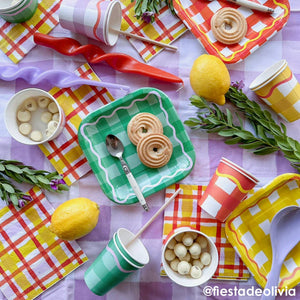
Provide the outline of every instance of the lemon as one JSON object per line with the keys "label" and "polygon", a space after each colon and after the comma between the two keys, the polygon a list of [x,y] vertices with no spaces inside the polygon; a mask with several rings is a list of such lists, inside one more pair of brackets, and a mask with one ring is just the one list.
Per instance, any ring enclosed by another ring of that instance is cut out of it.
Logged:
{"label": "lemon", "polygon": [[225,96],[224,96],[229,89],[230,85],[230,76],[226,66],[225,65],[222,60],[215,56],[206,54],[203,54],[196,59],[193,64],[192,68],[190,72],[190,83],[192,88],[196,94],[203,97],[207,100],[215,103],[221,105],[225,104]]}
{"label": "lemon", "polygon": [[64,240],[74,240],[79,238],[87,234],[93,230],[97,224],[100,210],[98,204],[94,202],[89,199],[80,197],[69,200],[58,206],[54,212],[51,218],[51,223],[49,229],[60,238]]}

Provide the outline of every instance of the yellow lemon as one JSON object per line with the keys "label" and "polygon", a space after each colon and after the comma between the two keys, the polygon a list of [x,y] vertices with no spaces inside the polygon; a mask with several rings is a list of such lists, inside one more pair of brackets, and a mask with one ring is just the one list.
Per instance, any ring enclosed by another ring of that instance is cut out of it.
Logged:
{"label": "yellow lemon", "polygon": [[192,88],[196,94],[203,97],[207,100],[221,105],[225,104],[225,96],[224,96],[229,89],[230,85],[230,76],[226,66],[225,65],[222,60],[215,56],[206,54],[203,54],[196,59],[193,64],[192,68],[190,72],[190,83]]}
{"label": "yellow lemon", "polygon": [[64,240],[74,240],[79,238],[87,234],[93,230],[97,224],[100,210],[98,204],[86,198],[79,198],[71,199],[58,206],[54,212],[51,218],[51,223],[49,228],[51,232],[55,233],[58,237]]}

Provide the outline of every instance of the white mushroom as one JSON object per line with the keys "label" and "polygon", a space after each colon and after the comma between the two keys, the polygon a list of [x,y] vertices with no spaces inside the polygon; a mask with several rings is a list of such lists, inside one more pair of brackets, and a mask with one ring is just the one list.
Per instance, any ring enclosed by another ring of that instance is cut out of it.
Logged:
{"label": "white mushroom", "polygon": [[207,239],[203,236],[199,235],[199,236],[196,240],[196,241],[200,246],[202,249],[206,248],[208,244]]}
{"label": "white mushroom", "polygon": [[190,233],[192,236],[194,240],[198,237],[198,233],[196,232],[191,231]]}
{"label": "white mushroom", "polygon": [[48,110],[52,113],[53,113],[53,114],[58,112],[58,108],[55,102],[51,101],[48,106]]}
{"label": "white mushroom", "polygon": [[196,256],[200,254],[201,252],[201,248],[199,244],[198,243],[194,243],[190,246],[189,251],[192,256]]}
{"label": "white mushroom", "polygon": [[32,140],[37,142],[42,140],[43,139],[43,135],[42,135],[41,131],[35,130],[31,132],[30,137]]}
{"label": "white mushroom", "polygon": [[198,259],[196,259],[192,261],[192,265],[195,266],[197,266],[202,269],[204,266],[203,262],[202,264],[201,261]]}
{"label": "white mushroom", "polygon": [[180,262],[181,261],[177,258],[176,258],[170,262],[170,265],[171,269],[177,272],[178,270],[178,265]]}
{"label": "white mushroom", "polygon": [[41,120],[42,122],[47,124],[47,123],[51,121],[52,117],[52,114],[48,111],[44,112],[41,114]]}
{"label": "white mushroom", "polygon": [[192,266],[190,270],[190,274],[192,278],[196,278],[196,279],[201,277],[202,273],[201,267],[200,269],[198,266]]}
{"label": "white mushroom", "polygon": [[186,246],[191,246],[193,244],[194,240],[192,234],[191,234],[187,232],[187,233],[184,234],[182,238],[182,243]]}
{"label": "white mushroom", "polygon": [[175,249],[174,248],[176,244],[177,243],[175,239],[174,238],[170,240],[167,245],[167,248],[171,249]]}
{"label": "white mushroom", "polygon": [[19,127],[19,132],[23,135],[27,136],[31,131],[32,129],[32,125],[29,123],[21,123]]}
{"label": "white mushroom", "polygon": [[179,259],[182,261],[185,261],[190,262],[191,258],[191,255],[187,252],[185,256]]}
{"label": "white mushroom", "polygon": [[23,104],[25,109],[31,112],[33,112],[37,110],[37,106],[38,107],[36,102],[34,98],[29,98],[25,100]]}
{"label": "white mushroom", "polygon": [[30,121],[31,117],[31,113],[27,110],[23,108],[24,109],[20,109],[17,113],[17,119],[21,122],[26,122]]}
{"label": "white mushroom", "polygon": [[54,115],[53,113],[52,120],[55,121],[59,122],[59,113],[55,113]]}
{"label": "white mushroom", "polygon": [[167,261],[171,261],[175,259],[176,257],[174,251],[170,249],[167,249],[165,252],[164,256]]}
{"label": "white mushroom", "polygon": [[184,233],[180,233],[175,236],[175,240],[178,242],[181,242],[182,240],[182,236],[183,238]]}
{"label": "white mushroom", "polygon": [[187,250],[185,246],[181,243],[179,243],[175,245],[174,250],[175,253],[178,258],[182,258],[187,254]]}
{"label": "white mushroom", "polygon": [[211,260],[211,255],[207,252],[203,252],[200,256],[200,260],[202,264],[206,266],[210,264]]}
{"label": "white mushroom", "polygon": [[189,274],[190,270],[190,268],[191,268],[189,263],[185,261],[181,261],[178,265],[178,273],[184,275]]}
{"label": "white mushroom", "polygon": [[50,99],[46,97],[40,97],[37,102],[38,102],[39,107],[42,108],[46,108],[48,105],[50,101]]}
{"label": "white mushroom", "polygon": [[54,121],[50,121],[48,124],[48,126],[46,130],[46,136],[49,137],[54,133],[58,126],[58,122]]}

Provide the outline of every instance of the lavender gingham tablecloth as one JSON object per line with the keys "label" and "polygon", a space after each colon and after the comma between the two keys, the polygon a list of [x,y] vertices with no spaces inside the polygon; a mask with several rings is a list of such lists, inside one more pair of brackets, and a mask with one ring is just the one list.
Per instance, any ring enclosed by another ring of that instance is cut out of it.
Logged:
{"label": "lavender gingham tablecloth", "polygon": [[[155,299],[159,300],[238,299],[259,299],[259,297],[247,296],[226,297],[222,296],[211,298],[203,294],[203,288],[208,285],[223,288],[258,288],[252,277],[248,282],[218,281],[212,280],[202,286],[194,288],[184,288],[172,283],[170,279],[160,276],[160,263],[163,223],[163,213],[142,235],[142,239],[150,254],[150,263],[141,270],[133,274],[106,295],[102,297],[98,297],[89,291],[83,280],[84,272],[100,252],[117,229],[124,226],[135,233],[164,202],[164,191],[159,192],[148,198],[148,202],[151,208],[150,212],[144,212],[138,204],[130,206],[120,206],[110,202],[101,190],[95,176],[91,172],[72,185],[69,192],[59,195],[46,192],[47,197],[54,207],[69,199],[81,196],[89,198],[100,205],[100,218],[96,229],[90,234],[77,241],[88,257],[89,261],[38,297],[39,300],[90,300],[95,299],[150,300]],[[105,64],[92,65],[95,72],[102,80],[130,85],[133,91],[139,87],[151,86],[162,90],[171,98],[182,122],[195,114],[195,108],[189,105],[189,97],[194,94],[189,85],[189,72],[194,60],[205,51],[192,34],[187,33],[174,43],[179,49],[176,53],[164,51],[155,57],[149,64],[173,73],[183,78],[185,83],[185,87],[176,93],[177,86],[145,77],[118,73]],[[181,182],[185,184],[206,185],[214,172],[221,157],[224,156],[242,166],[260,179],[260,187],[278,175],[294,171],[280,153],[257,158],[245,150],[233,146],[225,145],[221,138],[198,131],[187,129],[196,150],[197,156],[195,167],[191,174]],[[233,81],[243,79],[246,85],[245,91],[251,99],[258,98],[247,88],[252,80],[267,67],[283,58],[287,60],[290,67],[300,82],[300,37],[299,33],[300,19],[300,4],[298,0],[290,0],[292,11],[288,23],[278,34],[242,62],[228,66]],[[53,166],[48,161],[38,147],[19,144],[9,136],[4,123],[4,112],[7,101],[18,90],[29,87],[24,81],[19,80],[12,82],[0,82],[0,159],[18,159],[37,168],[53,170]],[[56,53],[50,49],[37,46],[18,65],[23,66],[39,66],[45,69],[60,69],[72,72],[85,62],[83,57],[67,57]],[[139,54],[133,49],[126,39],[120,39],[115,47],[111,48],[98,44],[106,51],[115,51],[127,53],[140,60]],[[69,36],[77,38],[81,43],[98,43],[83,36],[69,33],[58,25],[50,34],[56,36]],[[300,139],[300,120],[287,125],[288,134],[296,139]],[[0,51],[0,63],[11,63],[11,61]],[[116,90],[109,90],[115,98],[123,97],[123,92]],[[46,83],[37,87],[48,90],[53,87]],[[300,289],[298,285],[295,299],[300,299]],[[0,300],[6,299],[0,291]]]}

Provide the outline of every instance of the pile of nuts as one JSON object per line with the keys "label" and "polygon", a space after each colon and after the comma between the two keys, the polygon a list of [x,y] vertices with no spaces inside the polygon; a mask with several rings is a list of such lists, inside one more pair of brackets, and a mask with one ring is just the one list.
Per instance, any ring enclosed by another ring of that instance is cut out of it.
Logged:
{"label": "pile of nuts", "polygon": [[[40,96],[41,97],[31,97],[25,100],[20,106],[17,112],[17,119],[19,127],[18,128],[20,133],[25,136],[29,136],[32,141],[38,142],[43,140],[44,136],[49,137],[54,133],[58,126],[59,120],[59,111],[58,107],[54,101],[49,98]],[[46,125],[46,129],[44,133],[40,130],[34,129],[32,123],[32,118],[35,113],[40,113],[40,121]]]}
{"label": "pile of nuts", "polygon": [[211,255],[209,252],[209,248],[207,239],[203,236],[195,232],[191,231],[192,232],[184,232],[176,235],[173,239],[168,242],[164,255],[165,258],[168,263],[173,271],[177,272],[182,275],[190,276],[193,278],[200,278],[202,274],[202,269],[207,266],[211,263]]}

